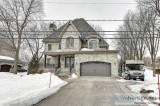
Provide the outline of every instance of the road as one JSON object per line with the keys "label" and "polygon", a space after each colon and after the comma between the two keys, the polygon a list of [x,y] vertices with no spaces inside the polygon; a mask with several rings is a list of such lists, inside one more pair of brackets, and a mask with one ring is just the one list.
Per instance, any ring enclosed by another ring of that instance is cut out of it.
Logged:
{"label": "road", "polygon": [[117,93],[124,93],[117,84],[119,83],[112,78],[106,77],[81,77],[75,80],[76,81],[69,82],[69,84],[63,87],[56,93],[43,100],[34,106],[115,106],[114,103],[114,94]]}

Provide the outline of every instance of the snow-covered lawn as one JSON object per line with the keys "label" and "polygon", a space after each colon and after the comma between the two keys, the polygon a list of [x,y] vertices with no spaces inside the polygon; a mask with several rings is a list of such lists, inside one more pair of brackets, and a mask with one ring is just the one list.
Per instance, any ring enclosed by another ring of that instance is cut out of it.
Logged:
{"label": "snow-covered lawn", "polygon": [[34,104],[38,102],[48,96],[56,92],[61,88],[59,87],[61,87],[68,83],[60,79],[56,76],[52,74],[52,81],[50,89],[49,86],[50,73],[39,74],[31,75],[27,75],[23,73],[22,73],[15,75],[11,73],[5,73],[1,72],[0,75],[0,106],[29,106]]}
{"label": "snow-covered lawn", "polygon": [[[156,104],[160,103],[158,97],[158,79],[156,74],[156,77],[153,77],[153,71],[151,69],[147,69],[146,67],[145,72],[145,81],[141,81],[127,80],[121,79],[116,81],[123,82],[127,82],[129,83],[128,88],[130,88],[132,92],[136,94],[140,94],[140,91],[143,89],[147,90],[151,90],[155,91],[152,93],[142,94],[140,95],[144,95],[146,97],[153,97],[157,99],[153,101],[149,101],[152,102],[149,106],[152,106],[154,104],[158,105]],[[148,104],[148,101],[147,102]]]}

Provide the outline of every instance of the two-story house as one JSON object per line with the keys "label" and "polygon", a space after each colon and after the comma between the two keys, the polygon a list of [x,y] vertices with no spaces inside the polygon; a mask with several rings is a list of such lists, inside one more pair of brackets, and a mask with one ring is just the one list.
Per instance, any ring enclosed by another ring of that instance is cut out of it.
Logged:
{"label": "two-story house", "polygon": [[44,50],[45,58],[45,64],[51,64],[59,68],[63,72],[67,72],[69,73],[71,68],[74,69],[76,74],[80,76],[118,76],[118,51],[116,50],[108,50],[109,46],[107,42],[86,22],[83,18],[79,18],[81,19],[76,19],[72,21],[68,21],[68,22],[58,29],[54,29],[52,34],[44,39],[43,38],[43,43],[45,43],[45,52]]}

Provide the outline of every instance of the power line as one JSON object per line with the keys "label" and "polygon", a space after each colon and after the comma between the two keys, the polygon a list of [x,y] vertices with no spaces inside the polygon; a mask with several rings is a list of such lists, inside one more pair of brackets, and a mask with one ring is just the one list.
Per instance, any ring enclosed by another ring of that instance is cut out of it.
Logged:
{"label": "power line", "polygon": [[[57,32],[143,32],[141,31],[54,31]],[[36,31],[39,32],[54,32],[52,31]],[[8,32],[10,31],[2,31],[2,29],[0,32],[6,32],[4,33]],[[22,31],[25,32],[35,32],[33,31]],[[16,31],[11,31],[10,32],[14,33],[12,32],[18,32]]]}
{"label": "power line", "polygon": [[[104,22],[107,21],[105,22],[109,21],[113,22],[113,21],[117,22],[122,21],[143,21],[141,20],[125,20],[117,19],[119,20],[114,19],[112,20],[84,20],[86,21],[90,22],[88,21],[94,22],[98,21],[99,22]],[[51,20],[27,20],[30,21],[50,21],[54,22],[63,21],[61,22],[74,21],[72,20],[53,20],[49,19]],[[9,21],[14,22],[16,20],[6,20]],[[6,21],[4,19],[0,19],[0,21]],[[17,20],[20,21],[24,21],[22,20]],[[157,20],[159,20],[158,18]],[[146,19],[146,21],[147,21],[147,20]],[[148,21],[149,21],[149,20],[148,19]]]}
{"label": "power line", "polygon": [[52,4],[81,4],[94,5],[100,4],[103,5],[109,5],[113,4],[111,5],[117,4],[115,5],[119,4],[117,5],[122,4],[128,5],[131,4],[138,4],[136,3],[128,3],[130,2],[126,3],[122,3],[118,2],[120,3],[116,3],[108,2],[109,3],[105,2],[89,2],[91,3],[87,2],[80,2],[82,3],[78,2],[80,3],[72,2],[43,2],[45,3],[49,4],[47,3]]}
{"label": "power line", "polygon": [[[112,38],[114,37],[110,38],[101,38],[102,40],[105,39],[144,39],[153,38],[157,39],[155,38],[160,38],[160,37],[134,37],[136,38],[127,37],[121,38],[123,37],[117,38]],[[66,38],[41,38],[43,37],[39,38],[27,38],[25,37],[20,39],[43,39],[51,40],[55,39],[57,40],[64,39],[68,39]],[[76,39],[86,39],[86,40],[90,38],[73,38]],[[0,38],[1,39],[10,39],[8,38]],[[12,38],[14,39],[18,39],[20,38]],[[97,38],[93,38],[91,39],[95,39]]]}
{"label": "power line", "polygon": [[[123,36],[136,35],[142,35],[144,34],[98,34],[101,35],[114,36]],[[53,34],[44,34],[40,33],[41,34],[22,34],[27,36],[32,35],[33,37],[33,35],[38,36],[42,35],[41,36],[43,35],[44,36],[49,36]],[[67,35],[79,35],[77,34],[64,34]],[[150,34],[151,35],[157,35],[155,34]],[[19,35],[17,34],[12,34],[15,35]],[[10,34],[6,34],[4,35],[8,35]],[[149,35],[149,34],[145,34],[145,35]],[[54,36],[55,35],[53,35],[53,36]]]}

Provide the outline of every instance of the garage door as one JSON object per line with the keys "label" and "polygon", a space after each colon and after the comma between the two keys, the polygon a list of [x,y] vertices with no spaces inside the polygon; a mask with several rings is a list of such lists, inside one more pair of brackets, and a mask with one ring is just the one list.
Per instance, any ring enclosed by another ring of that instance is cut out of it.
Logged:
{"label": "garage door", "polygon": [[9,72],[11,67],[11,65],[1,65],[0,72]]}
{"label": "garage door", "polygon": [[84,62],[86,63],[81,63],[81,76],[106,76],[110,77],[111,75],[111,64],[110,63],[98,62]]}

